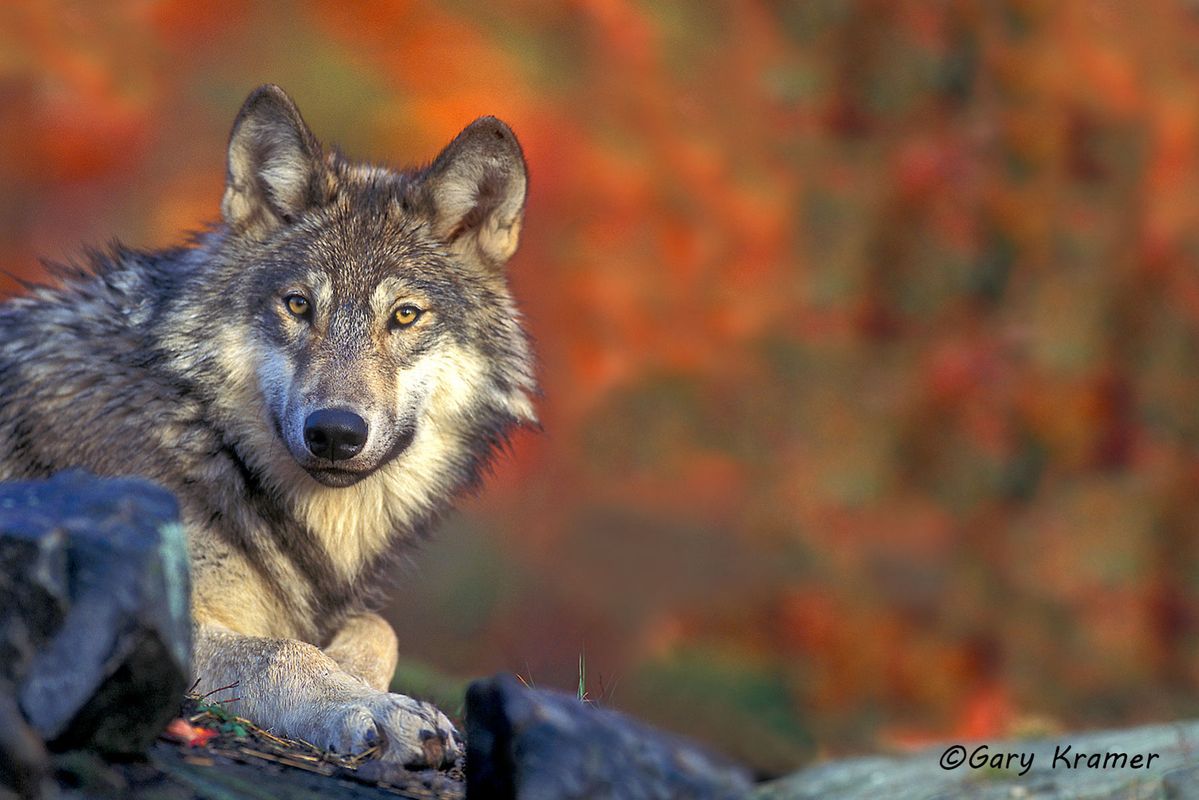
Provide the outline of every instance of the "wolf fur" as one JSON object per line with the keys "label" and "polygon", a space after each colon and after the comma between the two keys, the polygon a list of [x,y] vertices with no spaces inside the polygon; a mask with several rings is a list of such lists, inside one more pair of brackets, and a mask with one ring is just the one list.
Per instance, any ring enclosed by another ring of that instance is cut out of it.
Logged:
{"label": "wolf fur", "polygon": [[[432,706],[386,691],[397,661],[395,633],[372,609],[395,556],[424,533],[459,493],[476,485],[491,456],[515,425],[536,424],[530,350],[504,273],[517,246],[526,195],[526,166],[519,144],[507,125],[491,117],[475,120],[424,169],[397,171],[356,163],[320,145],[287,94],[267,85],[250,94],[232,127],[221,221],[184,248],[146,253],[116,245],[78,267],[58,267],[59,286],[31,286],[28,294],[0,305],[0,479],[36,478],[78,466],[102,475],[141,475],[176,492],[188,533],[193,582],[194,670],[202,692],[237,682],[238,712],[268,728],[349,754],[380,745],[384,758],[402,763],[438,765],[459,756],[461,744],[449,720]],[[318,411],[341,415],[323,429]]]}

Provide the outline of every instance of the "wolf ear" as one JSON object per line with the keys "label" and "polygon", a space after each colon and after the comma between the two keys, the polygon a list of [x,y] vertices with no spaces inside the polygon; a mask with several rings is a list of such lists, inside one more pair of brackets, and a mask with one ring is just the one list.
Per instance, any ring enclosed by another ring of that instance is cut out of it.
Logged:
{"label": "wolf ear", "polygon": [[527,171],[522,151],[513,132],[505,123],[493,117],[483,117],[470,124],[444,149],[422,175],[419,187],[420,203],[431,218],[435,235],[447,242],[454,251],[465,258],[474,258],[493,268],[501,268],[517,249],[526,195]]}
{"label": "wolf ear", "polygon": [[234,123],[228,147],[227,182],[221,206],[224,219],[234,229],[243,232],[263,233],[291,221],[316,201],[322,157],[319,143],[308,128],[291,98],[276,85],[264,85],[255,90],[244,103]]}

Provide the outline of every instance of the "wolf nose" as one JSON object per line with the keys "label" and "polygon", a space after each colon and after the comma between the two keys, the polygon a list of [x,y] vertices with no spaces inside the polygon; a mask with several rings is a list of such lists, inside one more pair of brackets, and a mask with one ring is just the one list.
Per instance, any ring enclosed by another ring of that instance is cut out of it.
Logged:
{"label": "wolf nose", "polygon": [[362,450],[368,436],[368,427],[366,421],[352,411],[335,408],[318,410],[307,417],[304,427],[304,438],[309,451],[315,456],[333,461],[350,459]]}

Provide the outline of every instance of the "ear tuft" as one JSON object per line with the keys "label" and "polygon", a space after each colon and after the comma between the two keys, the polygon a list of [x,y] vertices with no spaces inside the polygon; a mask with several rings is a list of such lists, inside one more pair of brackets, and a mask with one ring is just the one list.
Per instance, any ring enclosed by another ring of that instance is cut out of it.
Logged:
{"label": "ear tuft", "polygon": [[447,146],[422,175],[420,193],[422,204],[431,218],[435,234],[448,243],[455,252],[466,258],[474,258],[497,269],[503,266],[515,252],[519,239],[527,188],[527,171],[523,153],[515,136],[507,125],[494,117],[483,117],[472,123]]}
{"label": "ear tuft", "polygon": [[278,86],[268,84],[257,88],[245,101],[233,125],[228,150],[226,190],[222,202],[222,213],[227,223],[237,231],[262,234],[293,220],[317,201],[322,158],[320,145],[305,123],[292,99]]}

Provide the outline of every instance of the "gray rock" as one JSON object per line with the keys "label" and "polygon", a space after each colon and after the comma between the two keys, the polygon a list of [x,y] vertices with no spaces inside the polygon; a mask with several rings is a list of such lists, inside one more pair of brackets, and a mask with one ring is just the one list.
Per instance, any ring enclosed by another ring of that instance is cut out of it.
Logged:
{"label": "gray rock", "polygon": [[953,767],[958,758],[951,758],[947,769],[941,760],[954,745],[948,744],[911,755],[855,758],[815,765],[788,777],[759,786],[752,795],[753,800],[913,800],[931,798],[969,798],[979,800],[1114,800],[1124,798],[1199,798],[1199,722],[1182,722],[1111,731],[1066,734],[1046,739],[961,743],[967,758],[976,753],[977,767],[967,762]]}
{"label": "gray rock", "polygon": [[658,732],[615,711],[597,708],[565,693],[527,688],[509,675],[472,683],[466,698],[467,749],[467,796],[519,800],[565,800],[585,798],[724,800],[744,797],[752,787],[746,772],[677,737]]}
{"label": "gray rock", "polygon": [[1164,797],[1168,800],[1199,800],[1199,766],[1193,766],[1173,770],[1165,775],[1162,780]]}
{"label": "gray rock", "polygon": [[[30,798],[49,795],[49,757],[42,742],[24,720],[11,693],[0,690],[0,800],[7,800],[11,797]],[[5,787],[11,789],[13,793],[6,793]]]}
{"label": "gray rock", "polygon": [[0,692],[6,683],[15,694],[29,727],[55,750],[86,746],[117,755],[143,751],[176,711],[190,672],[190,630],[186,549],[174,497],[157,485],[138,479],[99,479],[80,472],[69,472],[46,481],[0,484]]}

